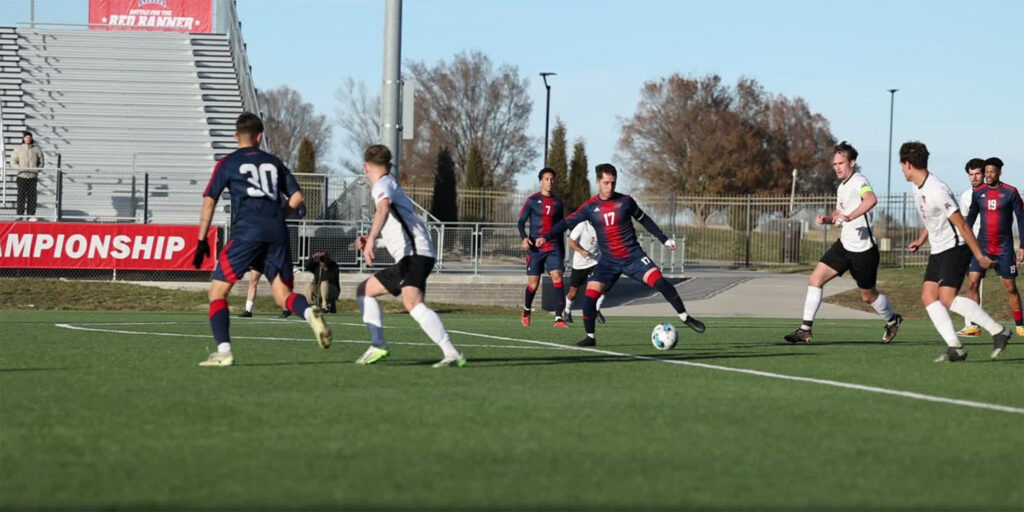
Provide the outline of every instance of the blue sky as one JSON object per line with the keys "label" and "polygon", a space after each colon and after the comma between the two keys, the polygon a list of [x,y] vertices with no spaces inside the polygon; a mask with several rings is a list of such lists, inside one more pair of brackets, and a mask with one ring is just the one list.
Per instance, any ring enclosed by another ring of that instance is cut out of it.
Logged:
{"label": "blue sky", "polygon": [[[1024,186],[1024,44],[1019,25],[1024,18],[1024,1],[817,1],[407,0],[404,5],[402,59],[434,63],[465,51],[481,50],[495,62],[513,64],[530,80],[534,102],[531,129],[542,152],[545,91],[537,72],[554,70],[551,115],[565,120],[570,138],[584,137],[591,163],[621,161],[615,156],[620,122],[633,114],[642,84],[677,72],[690,75],[721,74],[729,84],[741,76],[755,77],[768,91],[806,99],[813,110],[829,118],[834,136],[850,141],[862,153],[858,161],[878,192],[886,191],[890,88],[896,88],[893,154],[904,140],[925,141],[932,153],[930,168],[957,190],[967,186],[962,164],[971,157],[999,156],[1006,162],[1005,181]],[[365,0],[239,0],[239,11],[257,86],[266,89],[288,84],[321,112],[333,118],[337,104],[333,93],[348,76],[366,83],[372,92],[380,89],[384,2]],[[87,0],[36,0],[37,21],[85,22]],[[0,25],[28,20],[28,0],[0,0]],[[909,191],[896,162],[892,166],[892,191]],[[538,162],[524,172],[520,185],[533,186]],[[342,157],[337,146],[331,158]]]}

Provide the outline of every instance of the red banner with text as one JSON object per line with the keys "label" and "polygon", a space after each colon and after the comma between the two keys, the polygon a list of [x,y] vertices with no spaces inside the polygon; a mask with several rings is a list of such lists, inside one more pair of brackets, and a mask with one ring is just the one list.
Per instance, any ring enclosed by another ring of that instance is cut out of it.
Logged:
{"label": "red banner with text", "polygon": [[212,19],[213,13],[212,0],[89,0],[89,22],[92,29],[103,30],[146,30],[208,33],[212,31]]}
{"label": "red banner with text", "polygon": [[[196,226],[175,225],[102,224],[27,222],[0,223],[0,268],[53,268],[143,270],[196,270],[192,264],[197,238]],[[217,246],[217,228],[211,227],[207,238],[213,252]],[[213,270],[216,255],[212,254],[205,261],[201,271]]]}

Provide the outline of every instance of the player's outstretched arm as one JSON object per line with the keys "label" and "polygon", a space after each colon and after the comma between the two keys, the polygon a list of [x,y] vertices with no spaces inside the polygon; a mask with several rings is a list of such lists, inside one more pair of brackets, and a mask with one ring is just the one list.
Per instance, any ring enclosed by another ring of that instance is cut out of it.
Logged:
{"label": "player's outstretched arm", "polygon": [[293,213],[301,208],[304,203],[304,193],[300,190],[294,193],[290,196],[286,205],[284,209],[284,214],[286,218]]}

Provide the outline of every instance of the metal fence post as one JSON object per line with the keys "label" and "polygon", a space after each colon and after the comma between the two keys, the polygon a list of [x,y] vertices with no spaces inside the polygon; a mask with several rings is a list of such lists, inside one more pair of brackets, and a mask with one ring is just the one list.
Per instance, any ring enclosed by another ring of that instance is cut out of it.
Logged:
{"label": "metal fence post", "polygon": [[474,275],[478,274],[480,261],[482,258],[482,234],[479,223],[474,223],[473,233],[471,237],[471,257],[473,261],[473,269]]}
{"label": "metal fence post", "polygon": [[60,222],[62,218],[63,184],[63,173],[62,169],[58,167],[57,172],[56,194],[55,211],[56,221]]}
{"label": "metal fence post", "polygon": [[746,239],[745,262],[745,267],[750,268],[751,252],[752,224],[752,197],[748,193],[747,197],[746,220],[746,226],[745,235]]}
{"label": "metal fence post", "polygon": [[907,204],[907,193],[903,192],[901,195],[901,244],[900,248],[901,260],[901,268],[905,268],[906,250],[907,245],[906,240],[906,234],[907,228],[906,224]]}
{"label": "metal fence post", "polygon": [[133,222],[137,216],[137,197],[136,199],[137,191],[137,177],[133,172],[131,180],[131,195],[132,217]]}
{"label": "metal fence post", "polygon": [[149,174],[147,171],[144,175],[144,186],[143,209],[143,224],[148,224],[149,192]]}

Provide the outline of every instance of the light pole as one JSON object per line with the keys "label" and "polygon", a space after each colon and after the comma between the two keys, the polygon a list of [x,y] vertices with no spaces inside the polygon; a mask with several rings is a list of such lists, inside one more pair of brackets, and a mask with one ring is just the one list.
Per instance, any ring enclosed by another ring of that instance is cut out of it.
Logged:
{"label": "light pole", "polygon": [[546,107],[544,149],[544,157],[543,166],[547,167],[548,147],[549,128],[550,106],[550,95],[551,87],[547,81],[548,76],[557,75],[553,72],[541,72],[540,75],[542,77],[546,90]]}
{"label": "light pole", "polygon": [[887,201],[891,201],[891,174],[892,160],[891,156],[892,152],[893,123],[894,101],[894,96],[898,89],[888,89],[891,95],[890,108],[890,117],[889,140],[888,167],[887,187],[886,191]]}

